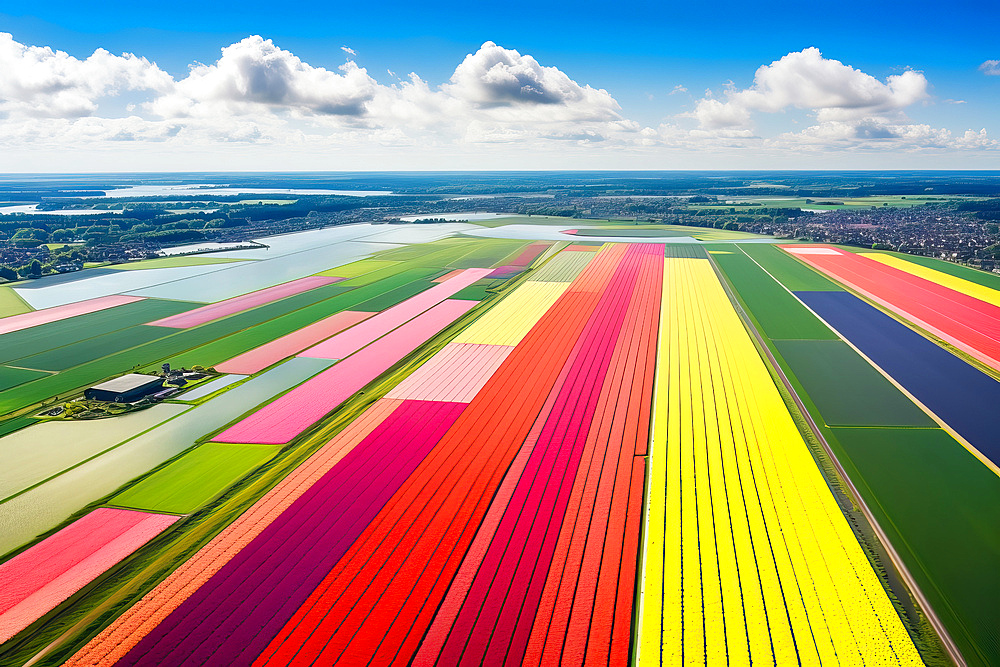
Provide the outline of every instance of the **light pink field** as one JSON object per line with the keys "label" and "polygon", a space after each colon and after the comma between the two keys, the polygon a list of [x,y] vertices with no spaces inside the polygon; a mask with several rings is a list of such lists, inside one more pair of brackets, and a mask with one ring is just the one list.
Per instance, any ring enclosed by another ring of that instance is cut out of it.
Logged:
{"label": "light pink field", "polygon": [[303,352],[298,356],[303,356],[330,359],[343,359],[353,353],[463,289],[489,274],[493,269],[465,269],[459,274],[378,314],[354,327],[327,340]]}
{"label": "light pink field", "polygon": [[75,593],[174,523],[180,517],[119,509],[99,508],[10,560],[0,565],[0,643],[6,641]]}
{"label": "light pink field", "polygon": [[355,354],[343,360],[242,420],[214,438],[215,442],[277,444],[285,444],[318,421],[338,405],[376,378],[443,328],[479,303],[466,300],[445,300]]}
{"label": "light pink field", "polygon": [[481,389],[514,348],[513,346],[464,343],[450,343],[387,394],[387,398],[450,402],[469,402]]}
{"label": "light pink field", "polygon": [[322,286],[343,280],[343,278],[318,276],[309,276],[208,305],[169,317],[147,323],[148,325],[176,328],[189,328],[291,296]]}
{"label": "light pink field", "polygon": [[98,311],[142,300],[142,297],[119,295],[110,295],[21,314],[0,319],[0,334],[8,333],[65,319],[75,316]]}
{"label": "light pink field", "polygon": [[253,349],[215,366],[218,371],[225,373],[251,375],[285,358],[296,354],[308,347],[326,339],[372,316],[373,313],[350,311],[342,311],[306,327]]}

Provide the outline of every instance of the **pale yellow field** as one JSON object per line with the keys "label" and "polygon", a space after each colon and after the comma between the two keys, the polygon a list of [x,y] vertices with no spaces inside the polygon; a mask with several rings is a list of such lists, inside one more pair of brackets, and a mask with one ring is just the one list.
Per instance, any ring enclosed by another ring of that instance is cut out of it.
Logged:
{"label": "pale yellow field", "polygon": [[665,269],[652,445],[649,466],[650,479],[638,649],[640,665],[763,664],[922,665],[915,648],[809,452],[759,354],[707,260],[667,258]]}
{"label": "pale yellow field", "polygon": [[472,343],[502,345],[517,345],[541,317],[555,302],[568,287],[569,282],[544,282],[526,281],[489,310],[461,333],[453,342],[460,343]]}

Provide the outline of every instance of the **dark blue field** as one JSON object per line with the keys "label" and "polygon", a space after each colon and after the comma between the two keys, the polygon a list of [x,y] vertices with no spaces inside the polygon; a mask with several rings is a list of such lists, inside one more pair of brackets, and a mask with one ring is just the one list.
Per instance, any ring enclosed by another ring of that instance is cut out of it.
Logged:
{"label": "dark blue field", "polygon": [[1000,383],[944,349],[858,298],[846,292],[796,292],[798,297],[895,380],[994,463],[1000,465],[1000,433],[997,429],[995,418],[1000,407]]}

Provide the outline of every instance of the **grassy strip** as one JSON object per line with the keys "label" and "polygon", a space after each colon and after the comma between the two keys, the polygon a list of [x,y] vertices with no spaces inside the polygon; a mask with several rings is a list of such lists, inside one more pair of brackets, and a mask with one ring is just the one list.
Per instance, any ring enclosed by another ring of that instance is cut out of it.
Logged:
{"label": "grassy strip", "polygon": [[30,416],[19,416],[0,422],[0,437],[16,431],[28,426],[38,423],[38,421]]}
{"label": "grassy strip", "polygon": [[149,511],[179,514],[189,514],[219,495],[239,479],[278,453],[279,448],[265,445],[238,445],[206,443],[187,452],[179,458],[142,479],[132,486],[110,499],[109,505]]}
{"label": "grassy strip", "polygon": [[482,301],[494,293],[493,291],[504,284],[505,281],[494,279],[483,279],[458,292],[450,298],[465,300],[475,300]]}
{"label": "grassy strip", "polygon": [[0,335],[0,362],[8,362],[70,345],[99,336],[180,313],[202,305],[198,303],[152,299],[146,299],[115,307]]}

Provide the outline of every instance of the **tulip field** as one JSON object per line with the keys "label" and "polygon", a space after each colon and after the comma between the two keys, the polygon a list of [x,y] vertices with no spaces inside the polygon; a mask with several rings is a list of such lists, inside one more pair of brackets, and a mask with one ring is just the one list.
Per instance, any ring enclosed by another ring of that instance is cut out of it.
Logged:
{"label": "tulip field", "polygon": [[[131,269],[122,292],[112,291],[106,272],[72,281],[72,294],[38,287],[38,308],[0,318],[0,449],[9,465],[0,474],[0,665],[136,665],[987,665],[1000,663],[1000,446],[992,418],[1000,397],[1000,277],[895,254],[746,237],[660,238],[651,229],[608,243],[578,221],[565,241],[545,227],[440,223],[405,226],[356,225],[276,238],[268,253],[221,252],[215,264]],[[218,375],[143,411],[101,420],[70,420],[45,412],[95,383],[129,372],[158,373],[163,363]]]}

